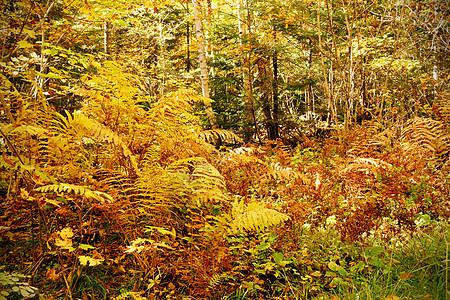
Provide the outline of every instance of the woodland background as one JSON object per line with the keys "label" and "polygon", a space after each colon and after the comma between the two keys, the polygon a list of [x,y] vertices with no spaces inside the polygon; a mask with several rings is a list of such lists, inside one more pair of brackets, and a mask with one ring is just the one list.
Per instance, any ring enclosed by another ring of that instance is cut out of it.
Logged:
{"label": "woodland background", "polygon": [[1,0],[0,101],[0,299],[449,299],[450,135],[450,61],[449,2],[444,0],[302,0],[287,1],[237,0],[147,1],[41,0],[35,1]]}

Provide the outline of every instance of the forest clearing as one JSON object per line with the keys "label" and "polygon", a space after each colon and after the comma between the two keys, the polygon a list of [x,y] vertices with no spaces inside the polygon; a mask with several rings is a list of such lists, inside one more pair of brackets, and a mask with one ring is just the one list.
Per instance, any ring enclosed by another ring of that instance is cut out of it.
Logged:
{"label": "forest clearing", "polygon": [[228,299],[395,300],[408,299],[449,300],[450,192],[450,3],[445,0],[173,0],[2,0],[0,26],[0,299],[90,300],[95,299]]}

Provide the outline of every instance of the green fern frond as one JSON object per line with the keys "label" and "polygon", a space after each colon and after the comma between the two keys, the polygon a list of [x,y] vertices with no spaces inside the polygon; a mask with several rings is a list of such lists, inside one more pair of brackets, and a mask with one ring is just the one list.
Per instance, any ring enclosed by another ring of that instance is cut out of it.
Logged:
{"label": "green fern frond", "polygon": [[205,130],[198,133],[198,136],[203,140],[207,142],[213,142],[220,139],[222,142],[231,144],[242,143],[243,143],[243,140],[238,136],[234,133],[228,130],[220,129],[214,129],[212,130]]}
{"label": "green fern frond", "polygon": [[102,192],[98,191],[94,191],[85,186],[79,186],[71,184],[63,183],[58,184],[46,185],[35,189],[35,191],[45,193],[49,192],[64,193],[73,193],[77,195],[81,195],[90,198],[98,200],[102,202],[108,201],[112,203],[113,199],[109,194]]}
{"label": "green fern frond", "polygon": [[284,214],[272,209],[267,208],[263,203],[257,202],[253,202],[247,205],[244,204],[243,200],[240,201],[236,200],[233,204],[232,212],[232,216],[233,220],[231,224],[231,232],[235,233],[243,230],[252,231],[258,231],[270,226],[275,225],[288,220],[290,217]]}
{"label": "green fern frond", "polygon": [[217,273],[211,276],[208,287],[212,289],[222,283],[224,279],[230,279],[234,278],[232,277],[226,273],[217,274]]}

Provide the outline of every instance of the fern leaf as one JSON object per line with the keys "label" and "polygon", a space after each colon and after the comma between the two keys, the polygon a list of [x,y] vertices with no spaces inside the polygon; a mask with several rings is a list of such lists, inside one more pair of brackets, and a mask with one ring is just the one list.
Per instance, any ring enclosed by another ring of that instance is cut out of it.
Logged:
{"label": "fern leaf", "polygon": [[113,199],[109,194],[102,192],[98,191],[94,191],[85,186],[79,186],[71,184],[63,183],[47,185],[35,189],[35,191],[46,193],[50,192],[71,193],[75,193],[73,194],[85,196],[89,198],[98,200],[102,202],[108,201],[112,203]]}
{"label": "fern leaf", "polygon": [[240,201],[236,200],[233,205],[232,214],[233,219],[231,223],[231,232],[235,233],[243,230],[252,231],[258,231],[270,226],[276,225],[291,218],[284,214],[272,209],[265,207],[265,205],[259,202],[253,202],[248,205],[244,204],[243,200]]}
{"label": "fern leaf", "polygon": [[201,139],[207,142],[213,142],[216,140],[220,139],[222,142],[231,144],[242,143],[243,143],[243,140],[238,136],[234,133],[230,131],[221,129],[215,129],[211,130],[207,130],[199,132],[198,135]]}
{"label": "fern leaf", "polygon": [[401,141],[404,143],[411,143],[420,147],[425,152],[440,156],[450,151],[450,135],[441,121],[438,121],[427,118],[420,118],[416,117],[416,118],[409,120],[401,135]]}

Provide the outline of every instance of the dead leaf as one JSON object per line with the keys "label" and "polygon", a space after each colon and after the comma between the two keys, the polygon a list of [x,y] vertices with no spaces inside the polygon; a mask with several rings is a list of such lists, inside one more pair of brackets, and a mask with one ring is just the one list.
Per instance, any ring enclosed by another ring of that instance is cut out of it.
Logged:
{"label": "dead leaf", "polygon": [[67,227],[63,229],[62,229],[59,234],[60,234],[61,238],[64,239],[70,239],[72,238],[74,234],[72,228],[68,227]]}
{"label": "dead leaf", "polygon": [[71,238],[72,238],[74,234],[71,228],[69,227],[67,227],[58,232],[58,234],[55,238],[55,245],[59,247],[72,247],[72,242]]}
{"label": "dead leaf", "polygon": [[46,277],[49,279],[53,281],[55,281],[59,280],[60,276],[61,275],[56,273],[56,269],[53,268],[49,268],[46,273]]}
{"label": "dead leaf", "polygon": [[79,256],[78,259],[79,260],[81,265],[86,266],[93,266],[100,265],[104,260],[103,258],[99,259],[96,259],[92,257],[88,256]]}
{"label": "dead leaf", "polygon": [[321,277],[322,275],[323,274],[319,271],[315,271],[313,272],[309,275],[316,277]]}
{"label": "dead leaf", "polygon": [[6,153],[4,152],[2,152],[2,155],[4,162],[13,167],[15,166],[13,161],[7,156],[6,157]]}
{"label": "dead leaf", "polygon": [[388,295],[390,296],[386,296],[385,300],[398,300],[401,298],[395,295]]}
{"label": "dead leaf", "polygon": [[414,275],[409,273],[405,273],[407,272],[403,273],[400,275],[400,277],[403,281],[404,280],[414,277]]}

